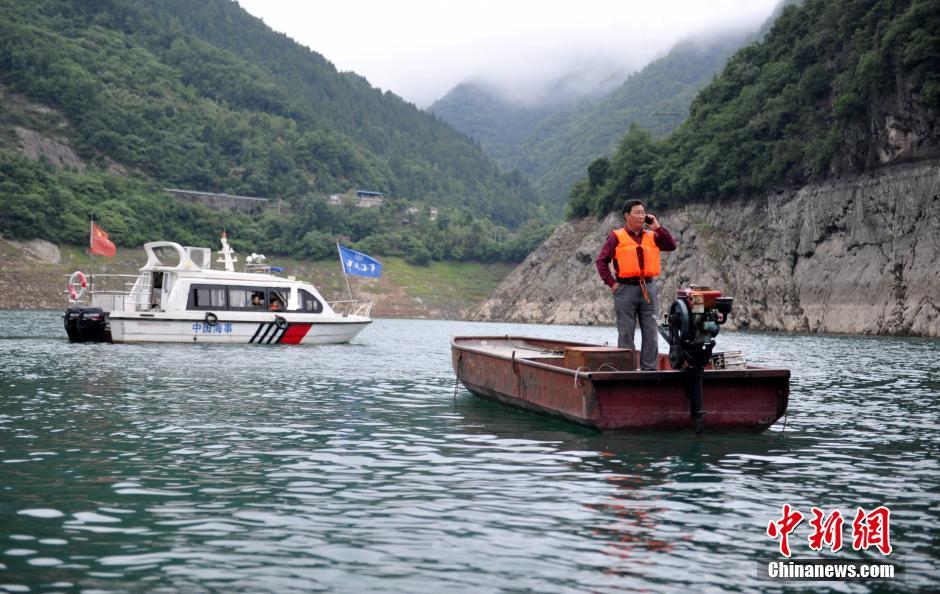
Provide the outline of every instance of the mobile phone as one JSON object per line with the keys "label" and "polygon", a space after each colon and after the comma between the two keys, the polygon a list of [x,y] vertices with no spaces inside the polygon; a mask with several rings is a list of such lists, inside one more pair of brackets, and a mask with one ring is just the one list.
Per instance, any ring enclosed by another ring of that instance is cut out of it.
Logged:
{"label": "mobile phone", "polygon": [[646,215],[645,218],[645,223],[648,225],[652,224],[654,220],[654,218],[650,215]]}

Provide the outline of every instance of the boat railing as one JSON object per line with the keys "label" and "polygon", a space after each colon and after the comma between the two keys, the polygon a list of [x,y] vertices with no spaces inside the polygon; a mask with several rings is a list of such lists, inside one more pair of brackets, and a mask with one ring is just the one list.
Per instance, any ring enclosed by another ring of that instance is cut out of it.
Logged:
{"label": "boat railing", "polygon": [[106,311],[137,311],[149,309],[149,299],[151,292],[151,284],[149,275],[139,275],[94,273],[88,275],[88,287],[85,295],[78,303],[88,303],[92,307],[99,307]]}
{"label": "boat railing", "polygon": [[342,300],[337,301],[328,302],[328,304],[336,313],[346,317],[351,315],[354,316],[370,317],[373,301],[361,302],[357,300]]}

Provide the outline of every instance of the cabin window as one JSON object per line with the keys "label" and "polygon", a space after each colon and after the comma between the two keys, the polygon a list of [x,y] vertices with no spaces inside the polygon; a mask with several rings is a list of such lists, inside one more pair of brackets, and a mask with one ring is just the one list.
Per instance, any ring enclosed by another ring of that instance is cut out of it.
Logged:
{"label": "cabin window", "polygon": [[227,309],[226,290],[225,286],[209,285],[191,285],[188,304],[188,309],[193,310],[223,309]]}
{"label": "cabin window", "polygon": [[287,305],[290,292],[290,288],[279,287],[267,289],[267,303],[269,311],[284,311],[287,309]]}
{"label": "cabin window", "polygon": [[300,310],[304,312],[313,313],[321,313],[323,310],[323,306],[319,299],[307,291],[303,290],[299,290],[298,292],[300,303]]}
{"label": "cabin window", "polygon": [[233,310],[263,310],[266,308],[265,303],[265,298],[266,292],[264,288],[250,287],[229,287],[228,291],[229,297],[229,308]]}

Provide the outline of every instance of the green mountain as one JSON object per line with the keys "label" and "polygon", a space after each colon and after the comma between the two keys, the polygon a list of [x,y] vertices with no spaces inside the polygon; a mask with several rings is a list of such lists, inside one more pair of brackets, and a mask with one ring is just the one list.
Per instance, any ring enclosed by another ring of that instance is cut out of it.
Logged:
{"label": "green mountain", "polygon": [[721,74],[698,94],[692,104],[689,117],[670,137],[657,140],[646,130],[634,126],[623,138],[611,159],[599,158],[589,166],[589,176],[573,188],[570,215],[605,214],[631,196],[646,197],[653,205],[734,196],[762,195],[774,187],[803,184],[841,173],[853,173],[903,161],[937,157],[940,152],[940,2],[936,0],[887,0],[863,1],[807,0],[804,4],[787,6],[762,42],[741,49],[728,62]]}
{"label": "green mountain", "polygon": [[[600,154],[610,154],[616,147],[617,141],[632,124],[637,123],[659,134],[667,134],[687,117],[689,106],[696,93],[718,73],[729,56],[747,42],[752,35],[743,32],[696,40],[686,40],[676,45],[670,52],[629,77],[617,87],[599,96],[578,101],[565,98],[564,94],[556,95],[554,101],[523,104],[505,99],[495,90],[469,83],[459,85],[431,107],[431,111],[458,129],[479,140],[484,150],[506,170],[518,169],[536,188],[542,197],[559,210],[568,198],[571,186],[583,175],[589,163]],[[677,114],[660,116],[654,114]]]}
{"label": "green mountain", "polygon": [[478,140],[484,151],[501,165],[507,167],[518,158],[519,147],[543,120],[561,111],[567,106],[563,103],[541,103],[534,105],[523,104],[504,99],[496,89],[478,83],[465,82],[460,84],[430,106],[428,110],[455,128]]}
{"label": "green mountain", "polygon": [[[504,175],[477,144],[439,120],[390,93],[382,93],[357,74],[339,73],[325,58],[275,32],[228,0],[189,2],[182,0],[39,0],[32,2],[0,0],[0,75],[4,101],[0,108],[0,201],[0,234],[74,240],[83,235],[87,217],[93,209],[105,220],[112,219],[115,239],[126,244],[162,232],[202,237],[219,217],[199,210],[202,221],[193,221],[194,211],[179,215],[165,212],[159,188],[167,186],[287,200],[297,212],[322,211],[318,196],[358,188],[380,191],[404,201],[416,201],[452,212],[451,221],[468,212],[501,234],[537,216],[538,197],[518,175]],[[25,133],[69,147],[83,164],[81,172],[49,168],[22,157]],[[360,239],[367,236],[339,214],[305,221],[318,231]],[[284,221],[261,230],[260,223],[233,216],[228,226],[243,226],[243,237],[265,240],[265,233],[291,226]],[[302,228],[279,238],[281,249],[298,253]],[[137,212],[145,207],[164,213],[158,216]]]}
{"label": "green mountain", "polygon": [[619,139],[631,125],[638,124],[658,135],[668,134],[687,117],[689,106],[697,92],[718,73],[730,55],[744,44],[751,35],[740,33],[703,40],[687,40],[678,44],[665,56],[654,61],[630,77],[616,90],[596,101],[587,109],[561,113],[542,122],[519,147],[517,157],[509,164],[533,182],[537,190],[553,204],[563,204],[568,198],[572,185],[583,176],[589,163],[599,155],[612,153]]}

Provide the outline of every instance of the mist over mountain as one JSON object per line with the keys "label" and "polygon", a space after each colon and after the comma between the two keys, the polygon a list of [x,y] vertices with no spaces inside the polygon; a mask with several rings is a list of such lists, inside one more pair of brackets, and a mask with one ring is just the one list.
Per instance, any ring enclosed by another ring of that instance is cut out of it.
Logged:
{"label": "mist over mountain", "polygon": [[471,79],[459,84],[431,105],[428,110],[461,131],[478,140],[486,153],[507,169],[517,156],[518,145],[544,120],[556,114],[587,108],[591,102],[615,90],[634,69],[612,59],[599,57],[593,60],[576,58],[569,62],[565,73],[548,75],[542,72],[530,72],[509,77],[503,77],[492,74]]}
{"label": "mist over mountain", "polygon": [[590,161],[614,150],[617,141],[632,124],[642,125],[657,135],[667,134],[685,119],[694,95],[717,74],[732,53],[756,37],[755,32],[737,30],[685,39],[638,72],[626,73],[609,63],[527,88],[521,85],[500,88],[493,83],[463,83],[431,106],[430,111],[458,129],[479,140],[482,148],[506,170],[518,169],[536,188],[541,197],[560,210],[574,182],[583,176]]}
{"label": "mist over mountain", "polygon": [[688,39],[677,44],[670,52],[629,77],[621,86],[582,109],[559,113],[543,120],[527,135],[504,165],[510,169],[518,169],[551,204],[563,204],[568,198],[572,185],[584,175],[590,162],[599,156],[612,153],[619,140],[632,125],[638,125],[648,130],[655,136],[667,135],[688,117],[689,108],[698,91],[711,81],[732,54],[753,38],[753,33],[738,32],[707,39]]}
{"label": "mist over mountain", "polygon": [[550,104],[531,106],[512,102],[502,97],[497,90],[479,83],[466,82],[459,85],[430,107],[429,111],[478,141],[485,152],[503,165],[507,164],[514,155],[518,146],[535,128],[542,120],[564,108],[564,104]]}
{"label": "mist over mountain", "polygon": [[[603,96],[620,86],[625,78],[642,66],[638,60],[617,60],[609,56],[586,56],[580,55],[566,58],[563,64],[546,65],[547,70],[536,69],[508,74],[481,74],[464,82],[472,84],[512,106],[534,108],[564,107]],[[433,104],[429,111],[434,111]],[[444,100],[446,96],[434,104]]]}

